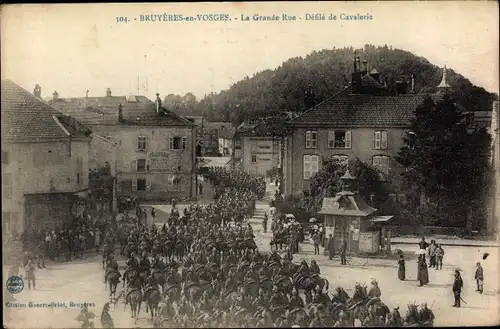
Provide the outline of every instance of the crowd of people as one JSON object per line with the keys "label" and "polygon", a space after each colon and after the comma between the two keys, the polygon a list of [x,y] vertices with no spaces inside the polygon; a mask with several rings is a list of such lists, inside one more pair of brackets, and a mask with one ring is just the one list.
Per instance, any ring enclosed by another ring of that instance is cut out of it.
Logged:
{"label": "crowd of people", "polygon": [[[139,294],[154,318],[154,327],[288,327],[292,326],[335,327],[353,326],[355,319],[368,326],[432,325],[434,318],[432,311],[423,303],[420,309],[415,305],[409,305],[406,317],[401,316],[398,309],[390,310],[381,300],[381,291],[376,280],[372,280],[370,289],[357,283],[350,297],[343,288],[337,287],[333,295],[328,295],[329,281],[321,277],[320,269],[314,260],[308,265],[304,260],[299,264],[293,263],[293,244],[282,257],[275,250],[268,254],[261,253],[257,250],[251,225],[240,219],[249,217],[252,211],[250,206],[252,193],[247,190],[233,188],[228,190],[213,203],[204,208],[197,206],[189,206],[181,217],[174,203],[170,219],[160,228],[143,223],[129,232],[129,241],[135,248],[127,249],[127,267],[124,273],[119,273],[129,288],[121,294],[128,305],[133,302],[135,294]],[[117,263],[111,255],[108,260],[106,278],[119,271]],[[289,219],[280,223],[293,231],[293,220]],[[299,231],[293,233],[297,238],[298,242]],[[137,309],[132,316],[138,317]]]}
{"label": "crowd of people", "polygon": [[55,261],[69,261],[73,259],[83,258],[83,253],[87,250],[99,250],[102,243],[103,234],[107,231],[111,218],[98,218],[94,220],[89,216],[82,216],[78,217],[74,217],[70,222],[57,224],[53,229],[37,229],[37,227],[33,226],[24,231],[20,237],[25,253],[23,259],[23,265],[25,266],[29,259],[37,263],[38,268],[45,268],[45,259],[49,259]]}
{"label": "crowd of people", "polygon": [[215,186],[217,187],[217,195],[226,188],[232,188],[242,190],[249,190],[256,195],[259,200],[264,197],[266,190],[266,183],[264,178],[260,177],[255,177],[241,170],[231,170],[221,167],[209,167],[204,174],[209,181]]}

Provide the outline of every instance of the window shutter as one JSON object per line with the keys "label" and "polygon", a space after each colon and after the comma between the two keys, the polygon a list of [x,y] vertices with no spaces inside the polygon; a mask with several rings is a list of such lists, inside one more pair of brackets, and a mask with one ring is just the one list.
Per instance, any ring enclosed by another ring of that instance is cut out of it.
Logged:
{"label": "window shutter", "polygon": [[137,161],[135,160],[134,159],[131,163],[131,171],[133,172],[137,171]]}
{"label": "window shutter", "polygon": [[305,138],[305,146],[306,148],[310,148],[310,147],[311,132],[310,131],[306,131]]}
{"label": "window shutter", "polygon": [[137,191],[137,179],[133,178],[135,179],[132,179],[132,191]]}
{"label": "window shutter", "polygon": [[146,159],[146,171],[150,171],[151,160],[150,159]]}
{"label": "window shutter", "polygon": [[143,138],[144,144],[143,142],[144,146],[144,150],[147,150],[148,148],[148,140],[147,136],[144,136]]}
{"label": "window shutter", "polygon": [[335,134],[336,133],[332,130],[328,131],[328,147],[330,148],[334,148]]}
{"label": "window shutter", "polygon": [[388,147],[388,132],[384,131],[383,130],[381,137],[381,149],[387,149]]}
{"label": "window shutter", "polygon": [[170,150],[173,150],[174,147],[173,142],[173,137],[169,137],[169,146]]}
{"label": "window shutter", "polygon": [[310,160],[311,162],[310,157],[309,155],[305,155],[303,159],[303,169],[304,179],[309,179],[310,177],[310,167],[311,165]]}
{"label": "window shutter", "polygon": [[345,148],[351,148],[351,131],[346,131],[345,134]]}
{"label": "window shutter", "polygon": [[146,177],[146,191],[150,191],[151,189],[151,183],[152,185],[151,177],[147,176],[149,177]]}
{"label": "window shutter", "polygon": [[318,172],[319,166],[319,157],[316,155],[315,155],[311,157],[311,175],[312,175]]}
{"label": "window shutter", "polygon": [[141,142],[140,144],[141,139],[139,135],[136,140],[137,141],[136,145],[136,149],[138,152],[141,148]]}
{"label": "window shutter", "polygon": [[374,136],[374,149],[380,149],[381,145],[381,132],[379,131],[375,131]]}
{"label": "window shutter", "polygon": [[185,150],[186,148],[186,137],[182,137],[182,149]]}

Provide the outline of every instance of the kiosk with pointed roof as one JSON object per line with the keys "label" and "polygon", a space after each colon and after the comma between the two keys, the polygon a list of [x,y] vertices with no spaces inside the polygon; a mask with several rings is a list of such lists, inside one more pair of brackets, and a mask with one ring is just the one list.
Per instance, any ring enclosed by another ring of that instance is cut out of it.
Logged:
{"label": "kiosk with pointed roof", "polygon": [[[381,223],[385,223],[390,220],[393,216],[374,216],[377,210],[366,203],[364,199],[360,196],[357,187],[357,178],[351,175],[348,169],[345,174],[341,177],[342,183],[342,191],[338,192],[334,197],[328,197],[324,198],[322,207],[318,214],[324,217],[325,235],[325,246],[328,246],[328,239],[332,233],[336,250],[340,248],[342,237],[346,238],[347,244],[347,253],[356,254],[360,252],[371,253],[378,252],[385,241],[381,236],[387,236],[386,229],[382,230]],[[325,247],[325,253],[329,252]]]}

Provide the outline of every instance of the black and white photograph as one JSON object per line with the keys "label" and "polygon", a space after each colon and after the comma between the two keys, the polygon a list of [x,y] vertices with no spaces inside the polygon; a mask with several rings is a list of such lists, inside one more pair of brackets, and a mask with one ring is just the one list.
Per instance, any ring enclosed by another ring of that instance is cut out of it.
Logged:
{"label": "black and white photograph", "polygon": [[499,5],[497,1],[349,1],[275,2],[4,4],[0,6],[1,82],[2,240],[3,327],[9,328],[247,328],[499,326],[500,322],[500,200]]}

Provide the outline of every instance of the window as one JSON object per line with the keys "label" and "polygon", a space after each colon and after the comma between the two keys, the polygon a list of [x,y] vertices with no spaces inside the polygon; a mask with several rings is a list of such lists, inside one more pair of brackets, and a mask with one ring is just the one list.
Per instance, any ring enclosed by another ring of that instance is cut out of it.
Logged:
{"label": "window", "polygon": [[256,163],[257,161],[257,156],[256,155],[252,155],[251,157],[251,161],[252,163]]}
{"label": "window", "polygon": [[308,180],[310,179],[318,172],[319,168],[319,156],[317,155],[304,155],[303,160],[303,170],[304,180]]}
{"label": "window", "polygon": [[388,147],[388,133],[385,131],[375,131],[374,134],[374,149],[380,150],[381,149],[387,149]]}
{"label": "window", "polygon": [[145,172],[146,170],[146,159],[137,159],[137,172]]}
{"label": "window", "polygon": [[76,178],[77,176],[76,180],[78,181],[76,181],[78,185],[80,182],[80,173],[77,173],[77,174]]}
{"label": "window", "polygon": [[146,191],[146,180],[144,179],[138,179],[137,182],[137,191]]}
{"label": "window", "polygon": [[181,187],[181,179],[176,177],[176,178],[173,179],[173,186],[175,191],[179,191]]}
{"label": "window", "polygon": [[405,205],[407,202],[406,194],[402,193],[398,194],[398,199],[399,203]]}
{"label": "window", "polygon": [[170,150],[185,150],[186,148],[186,137],[171,137],[169,138]]}
{"label": "window", "polygon": [[5,151],[2,151],[1,156],[1,163],[4,164],[8,165],[9,163],[9,152]]}
{"label": "window", "polygon": [[349,157],[346,155],[334,155],[333,154],[332,159],[338,161],[342,164],[348,165],[349,161]]}
{"label": "window", "polygon": [[388,178],[389,172],[389,157],[387,156],[374,156],[373,159],[373,167],[374,167],[379,170],[382,175],[381,179],[383,179],[384,180]]}
{"label": "window", "polygon": [[305,148],[316,148],[317,146],[317,132],[315,131],[306,131],[305,140]]}
{"label": "window", "polygon": [[335,130],[335,131],[332,130],[328,132],[328,147],[331,148],[351,148],[351,131],[339,131]]}
{"label": "window", "polygon": [[146,151],[147,149],[147,137],[145,136],[139,136],[137,139],[137,149],[140,151]]}
{"label": "window", "polygon": [[8,173],[3,173],[2,176],[2,198],[9,199],[10,199],[12,192],[12,175]]}

